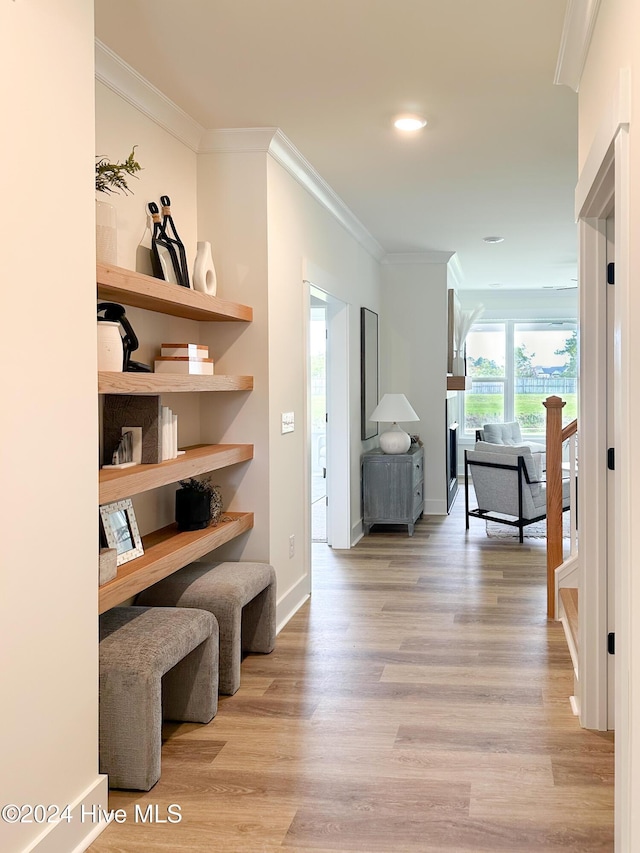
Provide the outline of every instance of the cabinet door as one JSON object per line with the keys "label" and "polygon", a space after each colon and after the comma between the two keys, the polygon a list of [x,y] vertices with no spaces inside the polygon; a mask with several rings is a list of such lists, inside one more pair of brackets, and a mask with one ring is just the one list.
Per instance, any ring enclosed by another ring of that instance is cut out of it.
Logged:
{"label": "cabinet door", "polygon": [[411,486],[411,459],[407,458],[388,460],[378,458],[371,461],[365,461],[364,472],[364,510],[365,518],[390,520],[389,521],[406,519],[411,515],[413,504],[413,494]]}

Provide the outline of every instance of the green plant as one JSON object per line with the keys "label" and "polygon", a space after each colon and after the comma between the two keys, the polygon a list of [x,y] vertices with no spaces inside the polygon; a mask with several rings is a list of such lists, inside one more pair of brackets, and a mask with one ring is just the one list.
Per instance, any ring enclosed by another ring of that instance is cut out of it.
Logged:
{"label": "green plant", "polygon": [[95,184],[96,192],[133,194],[127,184],[126,176],[139,177],[135,174],[142,168],[135,158],[135,144],[127,159],[123,162],[110,163],[103,155],[96,158],[95,173],[96,171]]}
{"label": "green plant", "polygon": [[190,478],[188,479],[179,481],[179,485],[183,488],[201,492],[208,494],[210,496],[212,495],[215,487],[211,486],[209,477],[201,480],[194,478]]}

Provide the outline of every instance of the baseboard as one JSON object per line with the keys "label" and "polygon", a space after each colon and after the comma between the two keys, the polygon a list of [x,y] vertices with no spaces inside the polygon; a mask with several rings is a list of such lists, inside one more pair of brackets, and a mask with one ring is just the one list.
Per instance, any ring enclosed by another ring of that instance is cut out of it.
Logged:
{"label": "baseboard", "polygon": [[447,504],[446,499],[424,499],[424,515],[447,515]]}
{"label": "baseboard", "polygon": [[100,817],[108,811],[108,780],[106,775],[99,775],[95,780],[70,807],[71,819],[48,825],[46,829],[23,853],[83,853],[104,830],[108,826],[108,822]]}
{"label": "baseboard", "polygon": [[364,530],[362,518],[360,518],[356,524],[352,526],[351,531],[351,547],[353,547],[363,538],[364,534]]}
{"label": "baseboard", "polygon": [[310,597],[310,579],[308,574],[306,574],[296,582],[280,599],[277,604],[276,613],[276,632],[279,633],[296,613]]}

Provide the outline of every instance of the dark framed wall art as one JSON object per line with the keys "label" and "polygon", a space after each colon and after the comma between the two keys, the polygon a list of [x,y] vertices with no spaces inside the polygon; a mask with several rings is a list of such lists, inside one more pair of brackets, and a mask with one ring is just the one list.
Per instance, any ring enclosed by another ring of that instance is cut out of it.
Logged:
{"label": "dark framed wall art", "polygon": [[378,346],[378,314],[362,306],[361,311],[361,437],[363,441],[372,438],[378,434],[378,423],[368,419],[378,403],[379,375]]}

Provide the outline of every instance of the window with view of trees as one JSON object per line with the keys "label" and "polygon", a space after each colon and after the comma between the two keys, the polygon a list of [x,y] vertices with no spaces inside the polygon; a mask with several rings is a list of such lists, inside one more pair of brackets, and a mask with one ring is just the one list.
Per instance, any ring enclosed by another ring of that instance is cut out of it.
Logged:
{"label": "window with view of trees", "polygon": [[577,416],[577,330],[574,323],[562,322],[529,323],[516,321],[504,321],[492,323],[478,323],[470,330],[466,345],[467,373],[472,379],[472,388],[464,394],[464,432],[472,437],[485,423],[519,421],[523,435],[544,435],[546,409],[541,402],[554,393],[567,401],[562,413],[566,424]]}

